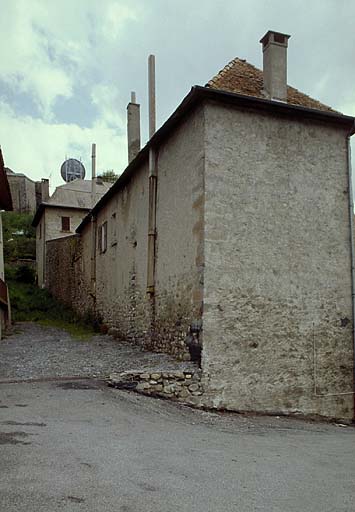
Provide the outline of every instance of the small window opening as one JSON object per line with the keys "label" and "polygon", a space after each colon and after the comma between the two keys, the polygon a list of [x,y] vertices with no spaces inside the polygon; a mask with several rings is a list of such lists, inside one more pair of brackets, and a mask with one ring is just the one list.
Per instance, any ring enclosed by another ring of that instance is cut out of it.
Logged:
{"label": "small window opening", "polygon": [[70,217],[61,217],[61,225],[62,231],[66,231],[66,232],[70,231]]}
{"label": "small window opening", "polygon": [[98,227],[98,250],[100,254],[106,252],[107,248],[107,221],[105,221],[102,225]]}

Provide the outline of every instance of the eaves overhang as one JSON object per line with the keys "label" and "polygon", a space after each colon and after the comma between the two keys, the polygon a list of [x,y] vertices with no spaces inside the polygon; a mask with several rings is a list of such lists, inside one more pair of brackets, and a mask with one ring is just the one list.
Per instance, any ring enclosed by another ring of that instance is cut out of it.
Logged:
{"label": "eaves overhang", "polygon": [[129,164],[111,188],[105,193],[86,217],[85,217],[76,230],[79,234],[83,229],[97,214],[119,190],[125,186],[131,178],[134,173],[144,162],[148,160],[150,148],[155,148],[160,145],[191,111],[204,102],[211,102],[234,106],[238,108],[252,109],[271,113],[278,115],[301,119],[308,119],[321,121],[342,126],[347,129],[351,135],[355,133],[355,118],[334,112],[323,111],[286,103],[244,95],[222,90],[199,86],[193,86],[188,94],[174,112],[160,128],[156,132],[136,156]]}

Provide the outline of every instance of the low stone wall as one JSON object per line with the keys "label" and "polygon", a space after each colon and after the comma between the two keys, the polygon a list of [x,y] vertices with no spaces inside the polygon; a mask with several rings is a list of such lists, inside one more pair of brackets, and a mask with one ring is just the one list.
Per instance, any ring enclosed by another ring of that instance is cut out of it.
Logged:
{"label": "low stone wall", "polygon": [[189,405],[198,406],[201,404],[201,398],[203,394],[203,387],[201,381],[201,369],[181,371],[144,372],[136,370],[112,374],[109,380],[109,385],[121,389],[132,390],[146,395],[172,399]]}

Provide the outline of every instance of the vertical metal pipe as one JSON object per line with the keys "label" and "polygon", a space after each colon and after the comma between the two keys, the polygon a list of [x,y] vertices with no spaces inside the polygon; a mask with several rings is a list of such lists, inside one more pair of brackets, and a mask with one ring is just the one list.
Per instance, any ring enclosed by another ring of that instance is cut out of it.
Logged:
{"label": "vertical metal pipe", "polygon": [[148,59],[148,82],[149,104],[149,139],[153,136],[156,130],[156,103],[155,80],[155,55],[150,55]]}
{"label": "vertical metal pipe", "polygon": [[96,149],[96,145],[94,142],[92,145],[92,153],[91,157],[92,169],[91,190],[91,207],[93,208],[95,204],[96,200]]}
{"label": "vertical metal pipe", "polygon": [[97,242],[96,244],[97,237],[96,239],[97,223],[96,219],[93,215],[91,218],[91,260],[90,277],[91,291],[91,295],[95,303],[96,293],[96,248]]}
{"label": "vertical metal pipe", "polygon": [[156,250],[155,246],[156,236],[156,205],[157,183],[156,154],[154,148],[150,148],[149,155],[149,192],[148,215],[148,247],[147,278],[147,292],[154,295],[155,287],[155,256]]}
{"label": "vertical metal pipe", "polygon": [[[353,332],[353,390],[355,393],[355,265],[354,242],[354,205],[353,196],[352,175],[351,156],[350,135],[348,135],[347,140],[347,160],[348,172],[349,206],[350,237],[351,263],[351,273],[352,295],[352,310]],[[353,418],[355,421],[355,394],[354,392],[353,409]]]}

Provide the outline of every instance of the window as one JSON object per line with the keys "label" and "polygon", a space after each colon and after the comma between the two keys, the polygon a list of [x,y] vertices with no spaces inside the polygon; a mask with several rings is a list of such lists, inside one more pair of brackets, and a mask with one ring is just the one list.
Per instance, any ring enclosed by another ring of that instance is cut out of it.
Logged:
{"label": "window", "polygon": [[102,251],[103,253],[106,252],[107,248],[107,222],[104,222],[102,226]]}
{"label": "window", "polygon": [[113,213],[111,217],[111,246],[117,245],[117,239],[116,220],[116,213]]}
{"label": "window", "polygon": [[66,232],[70,231],[70,217],[61,217],[61,230]]}
{"label": "window", "polygon": [[98,227],[98,250],[100,254],[106,252],[107,248],[107,221],[105,221],[102,225]]}
{"label": "window", "polygon": [[102,251],[102,226],[100,225],[97,230],[97,247],[100,254]]}

